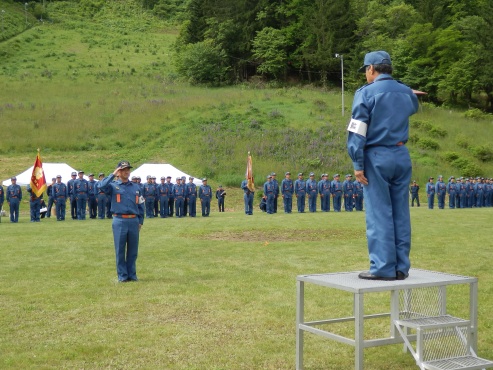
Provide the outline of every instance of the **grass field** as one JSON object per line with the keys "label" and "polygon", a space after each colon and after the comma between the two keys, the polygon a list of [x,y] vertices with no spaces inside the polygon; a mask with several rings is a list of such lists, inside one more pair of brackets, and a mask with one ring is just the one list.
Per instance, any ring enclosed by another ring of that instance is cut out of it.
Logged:
{"label": "grass field", "polygon": [[[362,270],[368,267],[363,213],[280,214],[269,216],[256,211],[253,217],[246,217],[241,211],[221,213],[214,212],[210,218],[146,220],[141,236],[140,253],[137,265],[139,283],[117,284],[110,220],[94,220],[57,222],[52,219],[33,224],[24,215],[18,224],[7,223],[5,217],[0,225],[3,251],[0,255],[0,328],[0,369],[98,368],[150,369],[294,369],[295,351],[295,279],[298,274]],[[479,356],[493,359],[493,300],[491,295],[493,283],[491,237],[492,209],[430,210],[423,207],[412,209],[413,240],[412,257],[413,267],[479,277]],[[352,369],[353,349],[306,333],[305,369]],[[321,319],[326,312],[339,314],[350,309],[350,295],[322,289],[307,290],[307,318]],[[365,349],[365,370],[416,369],[410,354],[403,353],[400,345]],[[448,310],[459,315],[466,315],[468,292],[451,290]],[[385,322],[365,327],[369,334],[385,331]],[[376,296],[375,307],[388,302],[388,296]]]}

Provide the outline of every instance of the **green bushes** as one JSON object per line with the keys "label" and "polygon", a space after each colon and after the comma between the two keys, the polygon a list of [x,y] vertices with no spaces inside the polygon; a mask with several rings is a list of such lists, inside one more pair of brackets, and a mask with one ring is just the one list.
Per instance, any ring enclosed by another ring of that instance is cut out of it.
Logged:
{"label": "green bushes", "polygon": [[417,143],[417,146],[422,149],[425,149],[438,150],[440,147],[439,143],[435,140],[430,138],[425,138],[420,138]]}
{"label": "green bushes", "polygon": [[479,160],[483,162],[487,162],[493,160],[493,150],[485,145],[480,145],[478,146],[470,147],[470,150],[474,157]]}

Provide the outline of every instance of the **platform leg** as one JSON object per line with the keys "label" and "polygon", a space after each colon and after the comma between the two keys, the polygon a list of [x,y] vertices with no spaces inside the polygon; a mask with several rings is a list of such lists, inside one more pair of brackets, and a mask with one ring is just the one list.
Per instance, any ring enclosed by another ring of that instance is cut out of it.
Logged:
{"label": "platform leg", "polygon": [[475,354],[477,354],[477,336],[478,314],[478,283],[477,281],[470,284],[470,315],[471,329],[470,334],[471,346]]}
{"label": "platform leg", "polygon": [[297,291],[296,324],[296,370],[303,370],[303,339],[304,331],[300,329],[300,324],[304,323],[304,282],[300,281],[297,281]]}
{"label": "platform leg", "polygon": [[354,293],[354,306],[355,328],[355,370],[363,370],[364,358],[364,295],[360,293]]}

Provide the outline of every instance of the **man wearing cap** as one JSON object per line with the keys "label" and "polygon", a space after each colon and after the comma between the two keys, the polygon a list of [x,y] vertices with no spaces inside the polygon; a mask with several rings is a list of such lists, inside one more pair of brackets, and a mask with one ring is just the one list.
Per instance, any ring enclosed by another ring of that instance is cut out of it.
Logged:
{"label": "man wearing cap", "polygon": [[22,199],[22,191],[20,186],[16,182],[16,177],[11,177],[11,184],[7,188],[6,200],[9,205],[10,209],[10,221],[17,224],[19,215],[19,206]]}
{"label": "man wearing cap", "polygon": [[147,182],[144,186],[144,191],[143,195],[145,200],[145,209],[146,217],[149,218],[154,218],[154,205],[157,194],[157,190],[151,175],[147,175]]}
{"label": "man wearing cap", "polygon": [[474,186],[475,202],[476,207],[480,208],[484,206],[484,195],[485,185],[480,177],[476,177],[477,182]]}
{"label": "man wearing cap", "polygon": [[456,207],[459,208],[466,208],[467,206],[466,193],[466,189],[465,182],[463,177],[460,177],[457,188],[458,196],[456,199]]}
{"label": "man wearing cap", "polygon": [[273,214],[274,212],[274,204],[275,190],[274,185],[272,182],[272,175],[268,175],[267,180],[264,184],[263,189],[263,197],[266,201],[266,213],[269,214]]}
{"label": "man wearing cap", "polygon": [[[4,197],[4,190],[2,185],[0,185],[0,211],[1,213],[3,209]],[[2,215],[0,213],[0,222],[1,220]]]}
{"label": "man wearing cap", "polygon": [[204,217],[208,217],[210,213],[210,206],[212,195],[212,191],[211,187],[207,184],[207,178],[203,178],[202,183],[202,184],[199,188],[199,198],[201,202],[202,216]]}
{"label": "man wearing cap", "polygon": [[46,218],[50,218],[51,214],[51,212],[54,202],[54,196],[52,190],[53,190],[53,186],[56,182],[56,178],[52,178],[52,183],[49,185],[48,186],[46,190],[46,193],[48,197],[48,204],[46,214]]}
{"label": "man wearing cap", "polygon": [[356,211],[363,211],[363,202],[364,198],[363,185],[361,182],[356,179],[353,183],[354,189],[353,198],[354,196],[354,207]]}
{"label": "man wearing cap", "polygon": [[74,181],[74,191],[77,203],[77,220],[86,220],[86,210],[87,202],[89,191],[89,186],[88,181],[84,179],[84,171],[78,171],[78,179]]}
{"label": "man wearing cap", "polygon": [[439,174],[437,182],[435,186],[435,190],[437,197],[438,205],[439,209],[444,209],[445,201],[446,189],[446,185],[443,181],[443,176]]}
{"label": "man wearing cap", "polygon": [[435,190],[436,192],[434,181],[433,183],[434,178],[432,177],[430,177],[428,182],[426,186],[426,190],[428,201],[428,207],[429,209],[433,209],[434,208],[434,204]]}
{"label": "man wearing cap", "polygon": [[294,186],[294,190],[297,200],[297,207],[298,213],[304,213],[305,206],[306,188],[306,181],[304,180],[303,173],[298,173],[298,179],[295,181]]}
{"label": "man wearing cap", "polygon": [[242,181],[241,186],[244,192],[244,196],[245,212],[246,215],[252,215],[253,213],[253,209],[254,191],[251,191],[248,187],[248,176],[245,176],[245,180]]}
{"label": "man wearing cap", "polygon": [[165,184],[166,177],[162,176],[160,179],[161,183],[157,186],[157,190],[158,192],[160,209],[159,210],[160,218],[167,218],[168,216],[169,204],[168,206],[169,196],[169,189],[166,183]]}
{"label": "man wearing cap", "polygon": [[340,212],[341,210],[342,187],[342,186],[340,182],[340,176],[339,174],[335,174],[333,175],[333,179],[331,182],[331,193],[333,200],[333,207],[335,212]]}
{"label": "man wearing cap", "polygon": [[[114,172],[101,181],[100,189],[112,197],[111,210],[113,217],[112,225],[114,240],[118,281],[120,282],[137,281],[136,266],[136,260],[138,255],[139,233],[144,221],[144,200],[139,185],[129,181],[130,171],[132,167],[128,161],[120,161]],[[117,175],[119,180],[113,181]]]}
{"label": "man wearing cap", "polygon": [[189,182],[190,183],[186,184],[185,190],[186,196],[186,200],[188,204],[189,212],[188,212],[190,217],[196,217],[196,205],[197,191],[197,187],[194,183],[194,177],[189,177]]}
{"label": "man wearing cap", "polygon": [[175,214],[177,218],[181,218],[184,217],[184,204],[185,190],[185,186],[186,185],[182,184],[182,179],[179,177],[176,178],[176,183],[173,187],[173,195],[175,202]]}
{"label": "man wearing cap", "polygon": [[171,176],[167,176],[166,179],[166,185],[167,185],[169,189],[168,208],[169,206],[168,213],[168,217],[173,217],[174,213],[174,201],[173,188],[174,184],[171,181],[172,177]]}
{"label": "man wearing cap", "polygon": [[465,184],[466,188],[466,194],[467,208],[471,208],[475,206],[474,187],[473,178],[471,177],[469,177],[466,182]]}
{"label": "man wearing cap", "polygon": [[184,199],[183,204],[184,202],[183,209],[183,216],[185,217],[187,216],[188,208],[188,203],[186,195],[186,189],[187,185],[186,180],[186,176],[182,176],[181,179],[181,184],[183,185],[184,191]]}
{"label": "man wearing cap", "polygon": [[348,127],[348,138],[347,142],[348,152],[352,160],[356,179],[363,184],[366,207],[366,221],[370,266],[370,270],[359,274],[359,278],[373,280],[402,280],[408,276],[410,265],[409,257],[411,244],[411,233],[408,188],[411,178],[412,165],[409,153],[405,144],[408,140],[409,126],[409,117],[418,111],[418,99],[411,89],[392,78],[392,66],[389,54],[384,51],[376,51],[366,54],[363,67],[359,70],[365,72],[368,84],[356,91],[352,107],[352,117]]}
{"label": "man wearing cap", "polygon": [[321,180],[318,184],[318,191],[320,196],[321,204],[321,211],[324,212],[329,212],[330,210],[330,199],[331,195],[330,190],[330,183],[328,179],[328,174],[324,173]]}
{"label": "man wearing cap", "polygon": [[97,215],[97,193],[96,189],[97,181],[94,180],[94,174],[90,172],[89,176],[88,187],[88,206],[90,219],[96,219]]}
{"label": "man wearing cap", "polygon": [[[492,206],[493,194],[493,183],[491,177],[490,179],[486,179],[485,190],[485,207],[490,207]],[[1,205],[0,207],[1,209]]]}
{"label": "man wearing cap", "polygon": [[57,221],[65,221],[66,206],[66,202],[68,198],[68,188],[65,184],[61,182],[62,178],[61,175],[56,175],[56,182],[52,188],[52,192],[54,199],[56,210],[56,215]]}
{"label": "man wearing cap", "polygon": [[223,212],[225,211],[224,208],[226,192],[223,188],[222,185],[219,185],[218,189],[216,191],[215,195],[218,202],[218,204],[219,212]]}
{"label": "man wearing cap", "polygon": [[446,186],[446,193],[448,193],[449,197],[449,208],[454,210],[455,206],[456,199],[457,187],[455,181],[455,177],[451,176]]}
{"label": "man wearing cap", "polygon": [[316,212],[316,206],[318,194],[318,190],[317,183],[315,179],[315,175],[312,171],[309,175],[309,179],[306,183],[306,192],[308,196],[308,200],[309,212]]}
{"label": "man wearing cap", "polygon": [[411,185],[410,187],[411,199],[411,206],[414,207],[414,203],[416,200],[417,204],[417,207],[420,207],[419,194],[419,190],[420,188],[416,181],[414,180]]}
{"label": "man wearing cap", "polygon": [[101,186],[102,180],[105,178],[104,173],[99,173],[98,177],[99,181],[96,184],[96,188],[95,192],[96,194],[97,208],[98,218],[100,219],[104,219],[105,217],[105,212],[107,200],[107,196],[105,192],[101,190]]}
{"label": "man wearing cap", "polygon": [[281,185],[281,194],[283,199],[284,211],[286,213],[291,213],[292,211],[292,198],[294,190],[294,186],[293,182],[290,177],[291,176],[290,172],[286,172],[285,174],[285,178],[282,180]]}
{"label": "man wearing cap", "polygon": [[30,194],[30,221],[33,222],[40,222],[40,211],[41,207],[42,195],[38,196],[36,194],[32,189],[30,184],[29,183],[26,187],[27,192]]}
{"label": "man wearing cap", "polygon": [[274,198],[273,209],[273,213],[277,213],[278,204],[278,200],[280,192],[280,187],[278,182],[276,178],[276,173],[274,172],[271,173],[272,178],[272,182],[274,186]]}
{"label": "man wearing cap", "polygon": [[71,217],[73,220],[77,219],[77,202],[74,190],[74,183],[76,179],[77,175],[77,173],[72,171],[71,175],[71,179],[67,182],[68,194],[70,201],[70,205]]}
{"label": "man wearing cap", "polygon": [[354,188],[352,180],[352,176],[351,174],[347,174],[343,183],[342,188],[343,188],[344,202],[345,211],[353,212],[354,199],[353,194],[354,196]]}

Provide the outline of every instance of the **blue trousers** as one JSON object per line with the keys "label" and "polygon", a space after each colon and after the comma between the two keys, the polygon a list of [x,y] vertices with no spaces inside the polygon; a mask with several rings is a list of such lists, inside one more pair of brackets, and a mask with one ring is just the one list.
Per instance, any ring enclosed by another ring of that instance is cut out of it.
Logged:
{"label": "blue trousers", "polygon": [[284,212],[287,213],[291,213],[292,211],[292,197],[290,194],[289,196],[285,196],[283,199],[284,207]]}
{"label": "blue trousers", "polygon": [[30,203],[30,214],[31,222],[39,222],[40,220],[40,212],[41,200],[39,199],[35,199],[37,200],[31,200]]}
{"label": "blue trousers", "polygon": [[168,196],[160,196],[160,217],[163,218],[167,218],[168,216],[169,205],[168,202],[169,201]]}
{"label": "blue trousers", "polygon": [[[467,208],[467,202],[465,193],[460,193],[459,196],[459,201],[460,208]],[[459,206],[457,207],[458,209],[459,207]]]}
{"label": "blue trousers", "polygon": [[437,193],[437,195],[438,205],[439,209],[444,209],[445,201],[445,193]]}
{"label": "blue trousers", "polygon": [[338,192],[334,194],[333,199],[333,205],[334,211],[339,212],[341,211],[341,200],[342,196],[341,192]]}
{"label": "blue trousers", "polygon": [[201,199],[202,216],[207,217],[209,216],[210,212],[210,203],[211,199],[208,197]]}
{"label": "blue trousers", "polygon": [[273,214],[274,212],[274,199],[275,197],[273,193],[269,193],[267,194],[266,205],[266,212],[269,214]]}
{"label": "blue trousers", "polygon": [[364,198],[362,192],[360,195],[359,193],[355,195],[354,202],[356,211],[362,211],[363,209],[363,200]]}
{"label": "blue trousers", "polygon": [[467,208],[472,208],[475,204],[475,200],[474,193],[470,192],[468,192],[466,196],[467,202]]}
{"label": "blue trousers", "polygon": [[344,194],[344,203],[345,211],[349,211],[352,212],[353,208],[354,201],[353,198],[353,194],[351,193],[346,193],[348,194]]}
{"label": "blue trousers", "polygon": [[478,193],[476,197],[476,207],[483,207],[484,205],[484,197],[483,193]]}
{"label": "blue trousers", "polygon": [[308,200],[309,212],[316,212],[317,194],[311,194],[308,196]]}
{"label": "blue trousers", "polygon": [[455,208],[456,198],[456,194],[454,193],[449,193],[449,208],[453,209]]}
{"label": "blue trousers", "polygon": [[57,220],[65,220],[66,206],[66,198],[64,197],[58,197],[55,204],[56,206],[56,216]]}
{"label": "blue trousers", "polygon": [[71,215],[72,219],[76,219],[78,218],[77,209],[77,201],[75,197],[76,196],[72,196],[68,199],[70,199],[70,205]]}
{"label": "blue trousers", "polygon": [[429,194],[427,194],[428,200],[428,207],[429,209],[433,209],[434,207],[434,198],[435,194],[433,193]]}
{"label": "blue trousers", "polygon": [[190,217],[196,217],[196,197],[195,195],[188,197],[188,212]]}
{"label": "blue trousers", "polygon": [[364,196],[366,204],[366,215],[367,235],[370,263],[370,273],[382,277],[395,277],[398,270],[407,275],[411,266],[409,258],[411,243],[411,231],[408,192],[408,185],[411,178],[412,166],[407,146],[384,147],[378,146],[365,150],[365,175],[369,183],[364,188]]}
{"label": "blue trousers", "polygon": [[248,193],[244,193],[244,194],[245,214],[250,215],[254,214],[253,213],[253,207],[254,193],[250,193],[252,192]]}
{"label": "blue trousers", "polygon": [[174,213],[174,197],[169,197],[168,202],[168,208],[169,206],[168,215],[169,217],[173,217]]}
{"label": "blue trousers", "polygon": [[299,194],[297,198],[297,208],[299,213],[304,213],[305,207],[305,200],[306,194],[302,193],[304,194]]}
{"label": "blue trousers", "polygon": [[323,212],[327,212],[330,211],[330,193],[326,193],[321,195],[321,209]]}
{"label": "blue trousers", "polygon": [[184,217],[184,198],[182,197],[176,197],[175,200],[175,209],[176,217]]}
{"label": "blue trousers", "polygon": [[77,194],[77,201],[76,199],[77,205],[77,219],[80,220],[85,220],[86,218],[86,210],[87,200],[87,196],[83,194],[79,194],[78,196]]}
{"label": "blue trousers", "polygon": [[106,201],[106,217],[111,219],[112,217],[111,209],[111,205],[112,201],[111,196],[105,195],[107,196]]}
{"label": "blue trousers", "polygon": [[155,200],[154,197],[147,197],[145,200],[145,205],[146,217],[149,218],[154,218],[154,204]]}
{"label": "blue trousers", "polygon": [[105,217],[105,212],[107,200],[107,195],[105,194],[99,194],[97,200],[98,214],[98,218],[100,219],[104,219]]}
{"label": "blue trousers", "polygon": [[139,235],[138,224],[139,226],[138,218],[127,219],[115,217],[113,217],[112,227],[113,231],[115,249],[117,273],[119,281],[133,280],[137,280],[136,269],[136,261],[138,253]]}
{"label": "blue trousers", "polygon": [[14,223],[16,223],[18,222],[19,212],[19,205],[20,203],[18,198],[10,198],[10,221]]}
{"label": "blue trousers", "polygon": [[94,196],[89,196],[88,201],[89,215],[91,219],[95,219],[97,216],[97,204],[96,197]]}
{"label": "blue trousers", "polygon": [[53,197],[49,197],[46,216],[48,218],[50,218],[51,214],[51,212],[54,202],[55,198]]}

